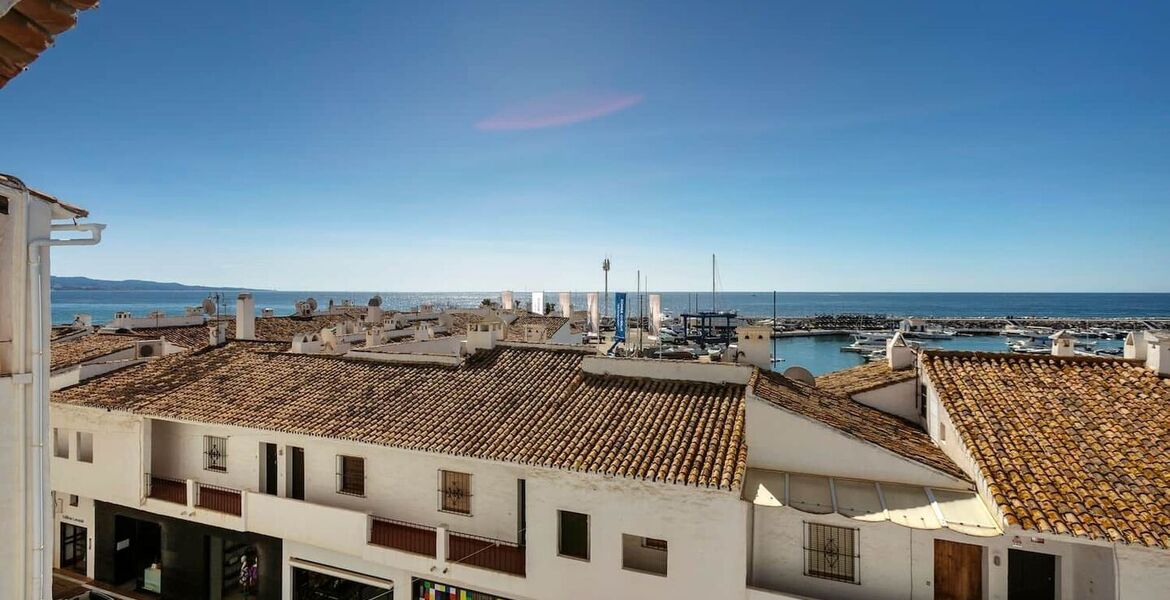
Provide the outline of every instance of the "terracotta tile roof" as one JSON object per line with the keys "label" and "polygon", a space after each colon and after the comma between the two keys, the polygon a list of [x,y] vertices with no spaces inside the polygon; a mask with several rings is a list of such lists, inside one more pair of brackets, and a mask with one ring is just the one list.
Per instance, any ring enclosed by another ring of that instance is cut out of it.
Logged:
{"label": "terracotta tile roof", "polygon": [[[256,318],[255,334],[257,340],[291,343],[292,337],[299,333],[313,333],[342,322],[355,320],[351,315],[315,315],[311,317],[281,316]],[[190,349],[200,349],[210,345],[209,324],[182,326],[135,328],[134,333],[165,338],[172,343]],[[226,326],[226,337],[230,339],[235,335],[235,318],[222,318]]]}
{"label": "terracotta tile roof", "polygon": [[136,342],[151,338],[147,336],[124,334],[94,334],[66,340],[50,341],[50,361],[51,369],[57,369],[79,364],[122,350],[133,347]]}
{"label": "terracotta tile roof", "polygon": [[922,365],[958,433],[971,452],[1008,524],[1036,531],[1170,548],[1170,381],[1132,361],[1105,358],[1036,356],[985,353],[926,352]]}
{"label": "terracotta tile roof", "polygon": [[569,319],[564,317],[536,315],[520,316],[510,324],[505,333],[505,341],[522,342],[528,341],[525,336],[528,326],[536,326],[542,328],[543,341],[553,336]]}
{"label": "terracotta tile roof", "polygon": [[503,346],[472,356],[461,366],[395,364],[335,357],[272,352],[282,344],[235,342],[191,354],[171,355],[138,367],[102,376],[52,394],[55,402],[127,411],[151,416],[289,432],[485,459],[738,491],[746,466],[744,435],[744,386],[593,375],[581,371],[582,351]]}
{"label": "terracotta tile roof", "polygon": [[775,372],[758,370],[748,385],[756,396],[779,407],[832,427],[854,437],[952,476],[967,480],[967,476],[933,441],[918,425],[855,401],[843,395],[820,389],[785,377]]}
{"label": "terracotta tile roof", "polygon": [[54,37],[70,29],[75,25],[77,12],[97,6],[97,0],[21,0],[0,18],[0,89],[38,58],[40,54],[54,43]]}
{"label": "terracotta tile roof", "polygon": [[909,380],[916,378],[916,370],[912,368],[893,371],[886,360],[881,360],[867,363],[854,367],[832,372],[816,377],[816,387],[829,392],[847,395],[853,395]]}
{"label": "terracotta tile roof", "polygon": [[200,349],[209,345],[210,341],[209,329],[207,325],[197,325],[193,326],[179,326],[136,328],[132,331],[136,333],[156,338],[164,338],[171,343],[192,350]]}

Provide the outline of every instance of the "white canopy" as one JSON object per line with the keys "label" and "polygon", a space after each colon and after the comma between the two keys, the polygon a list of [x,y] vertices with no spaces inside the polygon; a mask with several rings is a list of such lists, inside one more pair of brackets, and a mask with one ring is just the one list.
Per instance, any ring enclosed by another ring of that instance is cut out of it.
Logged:
{"label": "white canopy", "polygon": [[748,469],[743,490],[743,498],[759,506],[788,507],[815,514],[837,513],[857,520],[874,522],[889,521],[915,529],[937,529],[944,527],[969,535],[985,537],[1000,535],[1001,530],[976,492],[967,490],[956,490],[788,473],[758,469]]}

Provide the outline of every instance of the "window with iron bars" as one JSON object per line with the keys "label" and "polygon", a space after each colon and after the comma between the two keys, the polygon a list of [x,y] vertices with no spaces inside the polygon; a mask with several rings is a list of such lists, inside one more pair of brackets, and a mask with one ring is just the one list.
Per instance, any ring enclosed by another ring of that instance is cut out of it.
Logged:
{"label": "window with iron bars", "polygon": [[440,487],[439,491],[441,510],[461,514],[471,514],[471,474],[442,470],[440,470]]}
{"label": "window with iron bars", "polygon": [[804,574],[807,576],[859,584],[859,529],[805,522],[804,540],[805,564]]}
{"label": "window with iron bars", "polygon": [[359,496],[364,496],[364,485],[365,481],[364,468],[364,458],[351,456],[339,455],[337,463],[337,489],[338,493]]}
{"label": "window with iron bars", "polygon": [[204,436],[204,469],[212,471],[223,472],[227,472],[227,438],[214,436]]}

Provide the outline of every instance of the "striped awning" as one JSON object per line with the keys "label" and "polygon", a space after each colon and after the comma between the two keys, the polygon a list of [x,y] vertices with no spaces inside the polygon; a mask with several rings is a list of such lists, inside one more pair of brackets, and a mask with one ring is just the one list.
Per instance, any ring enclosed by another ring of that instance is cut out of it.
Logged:
{"label": "striped awning", "polygon": [[984,537],[1000,535],[1002,531],[976,492],[968,490],[956,490],[781,472],[759,469],[748,469],[742,497],[758,506],[788,507],[808,513],[821,514],[835,513],[857,520],[875,522],[888,521],[916,529],[938,529],[944,527],[968,535]]}

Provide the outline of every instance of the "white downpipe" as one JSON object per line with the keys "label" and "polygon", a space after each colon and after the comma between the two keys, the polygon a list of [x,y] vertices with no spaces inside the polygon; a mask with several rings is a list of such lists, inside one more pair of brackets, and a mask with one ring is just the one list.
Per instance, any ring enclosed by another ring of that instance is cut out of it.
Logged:
{"label": "white downpipe", "polygon": [[[28,473],[30,479],[28,504],[31,508],[32,536],[30,583],[34,600],[51,600],[51,563],[49,535],[52,529],[51,491],[49,474],[50,458],[46,441],[49,429],[49,362],[45,354],[45,321],[50,318],[49,307],[42,294],[42,254],[52,246],[82,246],[99,244],[104,224],[51,224],[50,231],[68,231],[91,232],[91,238],[59,239],[50,238],[31,240],[28,244],[28,280],[30,293],[28,314],[31,319],[31,334],[29,342],[32,357],[33,393],[28,411],[29,423]],[[23,191],[26,216],[30,212],[27,186]]]}

